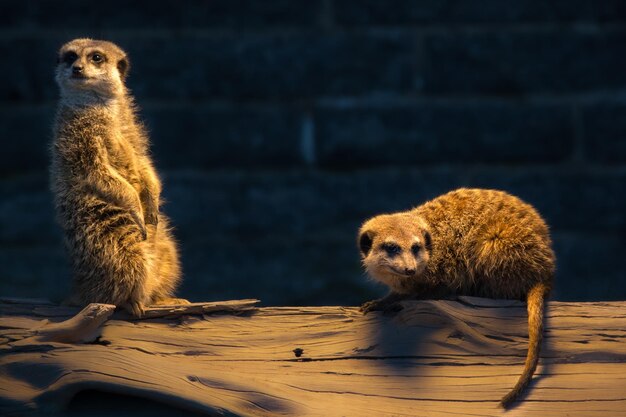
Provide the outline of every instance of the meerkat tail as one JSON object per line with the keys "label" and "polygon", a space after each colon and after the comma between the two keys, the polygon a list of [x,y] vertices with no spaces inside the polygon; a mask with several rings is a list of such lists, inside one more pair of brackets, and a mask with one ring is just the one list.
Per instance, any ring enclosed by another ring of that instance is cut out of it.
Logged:
{"label": "meerkat tail", "polygon": [[544,283],[538,283],[529,292],[527,298],[528,323],[529,339],[528,352],[523,371],[516,384],[510,392],[501,399],[500,404],[503,408],[507,408],[520,394],[529,384],[537,366],[543,334],[544,308],[544,304],[548,289]]}

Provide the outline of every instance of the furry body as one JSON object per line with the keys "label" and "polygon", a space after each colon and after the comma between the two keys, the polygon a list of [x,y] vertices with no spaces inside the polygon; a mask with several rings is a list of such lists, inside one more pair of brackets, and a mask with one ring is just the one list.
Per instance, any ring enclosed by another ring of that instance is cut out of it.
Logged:
{"label": "furry body", "polygon": [[74,291],[68,302],[83,305],[93,302],[108,303],[123,307],[137,315],[142,315],[144,306],[156,303],[183,301],[171,298],[180,278],[180,269],[176,245],[168,226],[168,219],[159,211],[161,184],[148,154],[148,138],[143,127],[136,117],[133,101],[123,82],[128,66],[127,54],[111,42],[77,39],[64,45],[60,50],[56,76],[61,92],[55,125],[52,149],[51,182],[58,219],[64,231],[74,271]]}
{"label": "furry body", "polygon": [[372,278],[388,285],[392,291],[387,297],[364,304],[362,311],[397,309],[399,300],[410,298],[439,298],[460,295],[527,300],[529,315],[529,348],[524,370],[516,386],[500,401],[503,406],[509,405],[529,383],[538,361],[543,328],[544,301],[550,291],[555,270],[555,259],[547,225],[533,207],[516,197],[501,191],[476,189],[459,189],[434,199],[410,211],[377,216],[365,222],[360,230],[358,242],[365,267]]}

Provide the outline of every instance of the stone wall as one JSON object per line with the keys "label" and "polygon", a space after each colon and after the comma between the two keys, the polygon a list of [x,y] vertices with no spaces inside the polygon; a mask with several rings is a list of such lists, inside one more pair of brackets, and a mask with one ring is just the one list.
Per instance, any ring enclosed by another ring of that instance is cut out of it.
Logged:
{"label": "stone wall", "polygon": [[267,304],[357,304],[385,291],[367,282],[360,269],[355,237],[359,223],[375,213],[405,209],[459,186],[500,188],[515,193],[540,209],[552,228],[558,260],[558,275],[554,298],[562,300],[626,299],[626,146],[626,3],[619,1],[480,1],[339,0],[189,1],[177,10],[170,2],[112,0],[101,4],[75,0],[27,2],[10,0],[0,2],[0,75],[0,127],[3,134],[0,168],[0,294],[60,299],[67,290],[70,274],[47,188],[48,147],[57,94],[53,73],[58,46],[75,37],[105,38],[120,44],[131,56],[129,81],[152,137],[154,158],[164,180],[165,212],[171,215],[181,247],[185,277],[180,294],[195,301],[258,296]]}

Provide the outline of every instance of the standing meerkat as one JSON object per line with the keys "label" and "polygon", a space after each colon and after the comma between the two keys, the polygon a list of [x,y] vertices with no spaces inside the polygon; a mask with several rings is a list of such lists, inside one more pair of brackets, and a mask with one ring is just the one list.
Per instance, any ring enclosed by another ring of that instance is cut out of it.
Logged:
{"label": "standing meerkat", "polygon": [[458,189],[434,199],[410,211],[380,215],[366,221],[360,229],[358,243],[365,268],[372,278],[389,286],[391,291],[386,297],[365,303],[360,309],[365,313],[375,310],[391,311],[399,308],[398,301],[414,298],[439,298],[460,295],[527,300],[529,343],[524,369],[514,388],[502,398],[501,405],[506,408],[528,385],[537,366],[543,330],[544,303],[550,291],[555,271],[555,260],[547,225],[534,208],[516,197],[501,191],[477,189]]}
{"label": "standing meerkat", "polygon": [[55,78],[60,90],[60,100],[56,118],[52,148],[51,180],[58,220],[63,228],[74,271],[74,289],[68,303],[80,305],[94,302],[115,304],[140,317],[146,305],[183,303],[187,301],[171,297],[180,279],[180,268],[176,245],[168,225],[168,219],[159,212],[161,184],[148,154],[148,138],[143,126],[136,118],[134,100],[123,83],[130,67],[126,53],[114,43],[87,39],[75,39],[62,46],[59,52]]}

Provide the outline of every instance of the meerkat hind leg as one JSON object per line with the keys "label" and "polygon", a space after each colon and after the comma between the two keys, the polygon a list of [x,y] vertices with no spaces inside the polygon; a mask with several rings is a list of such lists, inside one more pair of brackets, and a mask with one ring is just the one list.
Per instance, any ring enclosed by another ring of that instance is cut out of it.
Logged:
{"label": "meerkat hind leg", "polygon": [[187,300],[182,298],[169,297],[157,300],[154,301],[153,305],[186,305],[191,303]]}
{"label": "meerkat hind leg", "polygon": [[135,300],[136,301],[130,301],[122,305],[121,308],[122,308],[134,316],[138,318],[140,318],[144,315],[145,309],[145,308],[144,304],[140,302]]}

